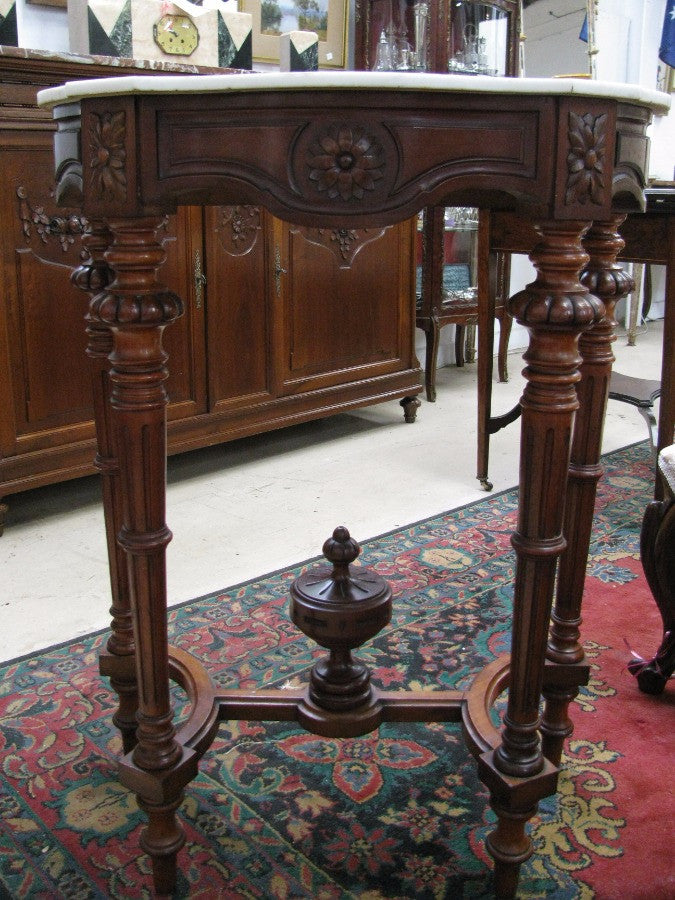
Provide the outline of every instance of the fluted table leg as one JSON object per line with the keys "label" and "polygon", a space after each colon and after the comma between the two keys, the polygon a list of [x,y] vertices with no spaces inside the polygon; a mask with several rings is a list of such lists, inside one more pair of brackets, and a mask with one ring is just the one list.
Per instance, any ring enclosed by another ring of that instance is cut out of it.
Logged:
{"label": "fluted table leg", "polygon": [[138,687],[136,744],[121,764],[122,780],[138,794],[141,807],[148,813],[148,824],[141,843],[152,859],[156,891],[162,894],[173,889],[176,855],[185,840],[175,814],[185,785],[195,774],[194,754],[182,747],[176,739],[169,690],[169,652],[167,638],[165,550],[172,536],[165,523],[167,368],[162,342],[163,329],[182,313],[182,302],[158,282],[158,269],[166,257],[158,236],[163,220],[159,216],[108,221],[113,240],[104,257],[114,273],[114,281],[93,299],[90,310],[90,327],[110,329],[114,343],[110,355],[110,425],[118,457],[121,525],[117,540],[125,559]]}
{"label": "fluted table leg", "polygon": [[[135,662],[135,652],[125,555],[117,540],[122,524],[122,503],[117,455],[110,403],[109,358],[113,344],[112,333],[109,326],[101,322],[90,310],[86,318],[88,342],[87,353],[90,363],[97,447],[95,463],[101,474],[101,480],[111,587],[111,634],[99,661],[101,673],[110,677],[110,682],[118,697],[119,704],[112,721],[120,730],[124,753],[129,752],[135,744],[136,718],[138,703]],[[75,270],[72,277],[73,283],[94,298],[112,282],[114,276],[104,257],[112,238],[107,226],[100,222],[93,222],[83,236],[82,242],[90,257],[89,261]]]}
{"label": "fluted table leg", "polygon": [[543,746],[546,757],[557,766],[560,762],[564,740],[572,734],[573,726],[568,713],[569,705],[577,695],[579,686],[587,682],[588,670],[580,640],[581,610],[597,486],[603,470],[600,462],[603,430],[613,358],[611,345],[615,338],[615,305],[633,289],[633,280],[616,261],[624,243],[617,230],[625,216],[618,216],[606,223],[595,223],[585,236],[584,245],[590,257],[581,277],[582,283],[605,304],[605,315],[593,328],[581,335],[579,345],[582,357],[581,379],[576,389],[580,400],[580,410],[576,418],[566,499],[564,528],[567,544],[561,558],[547,654],[549,663],[544,694],[546,700],[542,724]]}
{"label": "fluted table leg", "polygon": [[555,790],[557,770],[544,759],[539,736],[539,707],[542,690],[546,645],[558,559],[566,546],[563,534],[563,502],[567,483],[571,437],[578,400],[575,387],[579,379],[579,334],[592,326],[602,314],[602,306],[579,281],[579,274],[588,257],[580,243],[588,224],[578,221],[562,222],[546,221],[536,227],[541,239],[530,257],[537,271],[537,279],[509,301],[512,314],[530,333],[529,347],[524,357],[526,384],[522,399],[520,484],[518,524],[512,542],[517,555],[515,585],[510,686],[500,745],[480,758],[479,775],[488,787],[500,823],[487,842],[495,861],[497,895],[513,896],[520,864],[533,852],[524,828],[539,799]]}

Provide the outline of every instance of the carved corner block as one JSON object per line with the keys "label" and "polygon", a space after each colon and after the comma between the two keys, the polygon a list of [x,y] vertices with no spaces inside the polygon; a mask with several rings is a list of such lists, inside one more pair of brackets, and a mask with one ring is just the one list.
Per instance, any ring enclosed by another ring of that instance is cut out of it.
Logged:
{"label": "carved corner block", "polygon": [[615,147],[615,113],[607,109],[607,104],[600,104],[588,98],[566,98],[560,101],[559,109],[560,125],[557,152],[556,183],[554,203],[556,217],[567,219],[605,219],[610,215],[612,200],[612,178]]}
{"label": "carved corner block", "polygon": [[103,98],[93,104],[88,104],[86,112],[82,115],[81,134],[81,154],[84,207],[89,215],[121,215],[137,212],[136,160],[133,97]]}

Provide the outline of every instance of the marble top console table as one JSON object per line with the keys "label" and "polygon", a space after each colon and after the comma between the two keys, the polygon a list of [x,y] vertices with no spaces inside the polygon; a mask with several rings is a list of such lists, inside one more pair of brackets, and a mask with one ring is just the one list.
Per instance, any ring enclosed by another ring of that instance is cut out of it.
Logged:
{"label": "marble top console table", "polygon": [[[554,792],[563,741],[573,730],[566,709],[589,674],[579,639],[580,606],[599,464],[599,442],[611,364],[611,323],[604,310],[630,287],[615,259],[622,244],[617,231],[625,213],[642,209],[650,117],[667,109],[669,98],[640,88],[574,80],[541,80],[381,73],[323,72],[311,74],[111,78],[103,82],[78,82],[41,92],[40,103],[54,108],[57,185],[60,202],[79,207],[91,225],[84,239],[91,259],[73,275],[92,297],[86,324],[97,409],[98,463],[102,473],[113,592],[112,633],[100,665],[120,697],[115,720],[123,735],[122,781],[136,793],[149,821],[141,845],[152,858],[156,893],[171,892],[184,835],[175,811],[222,719],[290,719],[319,734],[348,737],[368,732],[387,720],[460,722],[499,821],[488,840],[498,896],[515,895],[520,864],[533,852],[525,827],[539,799]],[[300,577],[291,588],[290,614],[295,624],[327,650],[301,690],[219,691],[197,660],[167,644],[165,550],[172,536],[165,522],[166,373],[161,333],[182,313],[181,301],[161,283],[162,246],[158,234],[164,215],[182,204],[242,204],[264,204],[277,216],[300,224],[346,228],[394,223],[431,204],[513,209],[536,224],[537,241],[531,249],[537,279],[510,300],[510,311],[529,331],[522,410],[519,518],[512,541],[517,556],[511,654],[487,666],[467,691],[385,692],[371,684],[368,671],[351,653],[388,623],[392,590],[375,573],[349,568],[359,550],[344,527],[338,527],[323,549],[333,567]],[[192,701],[188,719],[174,723],[169,698],[169,677],[181,682]],[[491,706],[504,689],[509,694],[501,728],[492,723]],[[593,272],[593,295],[579,277],[583,267]]]}

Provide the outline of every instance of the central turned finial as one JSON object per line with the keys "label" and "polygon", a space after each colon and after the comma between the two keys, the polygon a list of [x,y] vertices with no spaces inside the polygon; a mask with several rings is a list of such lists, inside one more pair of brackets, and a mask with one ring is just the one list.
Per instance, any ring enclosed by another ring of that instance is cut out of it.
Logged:
{"label": "central turned finial", "polygon": [[[351,651],[379,633],[391,619],[391,589],[385,580],[365,567],[354,572],[349,568],[361,551],[345,527],[339,526],[324,544],[323,551],[332,568],[322,567],[299,576],[291,587],[291,619],[302,632],[330,651],[330,655],[316,663],[311,672],[309,698],[320,709],[349,716],[352,711],[359,720],[365,708],[371,708],[374,701],[368,669],[362,662],[352,657]],[[335,723],[336,733],[344,733],[344,727]],[[363,733],[361,726],[355,733]]]}

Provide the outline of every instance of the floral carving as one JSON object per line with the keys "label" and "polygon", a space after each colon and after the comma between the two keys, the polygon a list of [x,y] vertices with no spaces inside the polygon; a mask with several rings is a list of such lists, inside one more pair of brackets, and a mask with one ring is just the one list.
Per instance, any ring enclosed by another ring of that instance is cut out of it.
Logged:
{"label": "floral carving", "polygon": [[330,199],[339,198],[344,201],[363,198],[366,192],[374,189],[377,181],[383,177],[384,157],[382,148],[378,142],[358,126],[341,125],[329,128],[308,151],[307,162],[310,169],[309,178],[316,183],[318,191],[325,192]]}
{"label": "floral carving", "polygon": [[253,206],[228,206],[221,209],[220,223],[215,229],[219,234],[220,242],[226,252],[233,256],[242,256],[249,252],[255,244],[261,228],[261,221],[260,208]]}
{"label": "floral carving", "polygon": [[603,203],[604,185],[604,167],[606,147],[606,115],[595,116],[589,113],[582,116],[569,112],[569,148],[567,159],[568,177],[567,181],[566,202],[584,204],[588,201],[599,204]]}
{"label": "floral carving", "polygon": [[34,232],[45,246],[49,243],[50,238],[55,238],[60,242],[62,250],[66,252],[74,243],[76,237],[82,235],[87,225],[87,220],[74,214],[63,216],[51,216],[47,214],[43,206],[33,206],[28,198],[27,190],[20,185],[15,192],[19,202],[19,215],[22,225],[22,231],[27,242],[31,242]]}
{"label": "floral carving", "polygon": [[126,197],[126,151],[125,146],[126,130],[125,111],[114,112],[94,116],[95,123],[90,132],[91,175],[99,197],[112,200]]}

